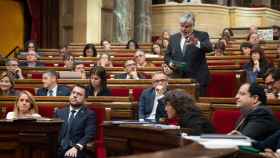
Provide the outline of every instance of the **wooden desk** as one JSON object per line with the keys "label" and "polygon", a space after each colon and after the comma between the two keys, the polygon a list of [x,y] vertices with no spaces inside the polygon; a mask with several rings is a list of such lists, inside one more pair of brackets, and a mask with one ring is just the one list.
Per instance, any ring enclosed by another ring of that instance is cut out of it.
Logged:
{"label": "wooden desk", "polygon": [[198,144],[194,143],[193,144],[179,148],[151,153],[138,155],[134,155],[122,157],[117,157],[120,158],[224,158],[233,157],[236,153],[239,150],[235,149],[216,149],[214,150],[206,149],[202,146]]}
{"label": "wooden desk", "polygon": [[125,155],[129,155],[139,153],[143,153],[152,152],[156,151],[169,149],[178,147],[190,144],[193,141],[189,140],[185,140],[181,138],[179,129],[170,130],[150,127],[146,127],[142,125],[137,124],[124,124],[114,125],[109,122],[105,122],[104,127],[105,145],[107,150],[107,154],[115,156]]}
{"label": "wooden desk", "polygon": [[18,121],[14,122],[10,120],[0,120],[0,157],[3,158],[12,158],[10,157],[17,158],[51,158],[55,157],[58,140],[58,136],[61,125],[63,123],[61,120],[41,121]]}

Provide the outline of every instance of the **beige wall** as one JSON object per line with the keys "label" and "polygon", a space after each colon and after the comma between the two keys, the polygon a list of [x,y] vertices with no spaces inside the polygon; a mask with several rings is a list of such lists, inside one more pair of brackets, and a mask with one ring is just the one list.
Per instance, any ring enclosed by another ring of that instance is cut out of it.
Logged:
{"label": "beige wall", "polygon": [[232,7],[228,7],[217,5],[205,4],[201,5],[179,4],[177,5],[154,5],[152,8],[152,35],[155,36],[159,35],[162,31],[166,30],[172,33],[179,31],[179,19],[185,12],[190,11],[194,13],[196,17],[196,29],[206,31],[210,34],[211,37],[219,37],[222,30],[226,27],[247,27],[253,24],[259,26],[263,26],[280,25],[280,12],[267,8],[250,8]]}

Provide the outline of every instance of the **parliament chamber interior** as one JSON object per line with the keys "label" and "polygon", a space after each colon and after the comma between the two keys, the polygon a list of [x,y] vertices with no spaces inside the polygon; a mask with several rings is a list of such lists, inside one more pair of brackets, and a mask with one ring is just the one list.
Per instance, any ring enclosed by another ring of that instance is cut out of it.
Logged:
{"label": "parliament chamber interior", "polygon": [[280,5],[280,1],[276,0],[58,0],[0,0],[0,17],[2,21],[0,30],[0,158],[104,158],[108,157],[131,158],[259,158],[280,158]]}

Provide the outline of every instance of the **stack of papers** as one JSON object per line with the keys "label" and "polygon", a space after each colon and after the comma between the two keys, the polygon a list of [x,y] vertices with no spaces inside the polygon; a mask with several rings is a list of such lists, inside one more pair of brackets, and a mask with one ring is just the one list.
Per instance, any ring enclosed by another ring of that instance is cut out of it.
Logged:
{"label": "stack of papers", "polygon": [[183,138],[192,140],[202,145],[206,148],[211,149],[218,149],[233,148],[237,148],[240,146],[251,146],[252,142],[253,141],[249,138],[245,136],[235,135],[224,135],[216,134],[210,135],[192,136],[188,136],[187,134],[183,133],[182,136]]}

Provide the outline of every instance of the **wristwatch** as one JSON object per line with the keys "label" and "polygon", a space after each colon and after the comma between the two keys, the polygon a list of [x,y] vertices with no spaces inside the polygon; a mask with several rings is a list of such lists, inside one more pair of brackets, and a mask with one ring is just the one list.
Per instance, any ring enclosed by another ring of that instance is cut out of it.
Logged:
{"label": "wristwatch", "polygon": [[73,146],[73,147],[77,149],[79,151],[81,151],[82,150],[80,146],[76,144]]}

